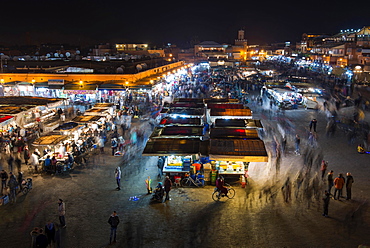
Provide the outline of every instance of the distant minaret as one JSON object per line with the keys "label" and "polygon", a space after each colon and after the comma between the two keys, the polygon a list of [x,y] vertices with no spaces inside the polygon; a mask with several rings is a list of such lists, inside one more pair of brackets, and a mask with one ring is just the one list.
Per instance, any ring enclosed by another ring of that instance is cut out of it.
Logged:
{"label": "distant minaret", "polygon": [[238,39],[235,40],[235,44],[236,48],[240,53],[240,54],[242,57],[242,59],[246,60],[248,57],[248,51],[247,40],[245,38],[245,33],[243,29],[240,29],[238,32]]}
{"label": "distant minaret", "polygon": [[244,30],[239,30],[238,33],[238,40],[244,40],[245,39],[244,36]]}
{"label": "distant minaret", "polygon": [[240,46],[247,46],[247,40],[245,38],[245,31],[241,29],[241,30],[238,31],[238,39],[235,40],[235,45]]}

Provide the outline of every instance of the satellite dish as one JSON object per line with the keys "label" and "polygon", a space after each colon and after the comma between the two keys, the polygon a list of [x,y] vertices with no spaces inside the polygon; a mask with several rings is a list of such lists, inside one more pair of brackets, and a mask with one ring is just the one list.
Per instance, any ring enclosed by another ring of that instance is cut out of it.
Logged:
{"label": "satellite dish", "polygon": [[116,70],[116,73],[121,74],[123,74],[124,70],[122,67],[118,67]]}
{"label": "satellite dish", "polygon": [[46,57],[50,58],[51,56],[52,55],[48,53],[47,52]]}
{"label": "satellite dish", "polygon": [[137,66],[136,64],[136,68],[139,72],[140,71],[143,69],[141,65],[139,63]]}
{"label": "satellite dish", "polygon": [[62,58],[65,56],[62,54],[58,55]]}
{"label": "satellite dish", "polygon": [[71,56],[70,52],[67,52],[65,53],[66,57],[70,57]]}
{"label": "satellite dish", "polygon": [[54,53],[54,57],[59,57],[59,54],[58,53]]}
{"label": "satellite dish", "polygon": [[80,51],[78,50],[76,50],[76,54],[80,54]]}

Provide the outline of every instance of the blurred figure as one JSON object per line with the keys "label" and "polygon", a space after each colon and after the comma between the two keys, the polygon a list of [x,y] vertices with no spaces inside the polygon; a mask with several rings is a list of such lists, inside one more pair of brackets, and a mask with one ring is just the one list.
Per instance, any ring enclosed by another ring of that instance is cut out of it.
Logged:
{"label": "blurred figure", "polygon": [[352,176],[350,172],[347,172],[346,177],[346,193],[347,195],[346,200],[350,200],[351,198],[352,193],[351,192],[352,185],[354,182],[353,176]]}
{"label": "blurred figure", "polygon": [[295,153],[296,155],[300,155],[300,136],[297,134],[296,133],[295,140]]}
{"label": "blurred figure", "polygon": [[318,120],[314,119],[310,121],[309,128],[310,132],[311,132],[312,128],[315,133],[316,131],[317,121]]}
{"label": "blurred figure", "polygon": [[324,204],[323,205],[323,214],[321,214],[325,217],[328,217],[328,210],[330,199],[330,193],[326,190],[325,189],[325,193],[323,198],[322,199]]}

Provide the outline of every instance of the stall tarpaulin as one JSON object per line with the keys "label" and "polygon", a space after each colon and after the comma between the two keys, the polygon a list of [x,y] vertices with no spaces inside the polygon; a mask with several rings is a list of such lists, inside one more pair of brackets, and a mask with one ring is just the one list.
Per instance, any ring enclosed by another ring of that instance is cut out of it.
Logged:
{"label": "stall tarpaulin", "polygon": [[43,136],[35,140],[32,144],[32,145],[37,146],[41,146],[56,145],[65,140],[69,137],[65,135],[49,135],[47,136]]}
{"label": "stall tarpaulin", "polygon": [[0,115],[0,126],[3,126],[9,124],[10,122],[14,117],[15,116],[5,115]]}
{"label": "stall tarpaulin", "polygon": [[268,155],[263,141],[259,139],[249,140],[237,139],[239,140],[227,139],[216,139],[210,140],[209,153],[209,160],[228,161],[256,162],[268,162]]}
{"label": "stall tarpaulin", "polygon": [[203,137],[203,131],[204,127],[202,126],[165,126],[163,127],[156,127],[152,133],[153,134],[149,137],[152,138],[188,138],[186,139],[193,138],[199,138]]}
{"label": "stall tarpaulin", "polygon": [[230,128],[240,127],[253,128],[263,128],[263,126],[260,120],[254,119],[216,119],[215,122],[215,127]]}
{"label": "stall tarpaulin", "polygon": [[107,110],[108,109],[102,108],[91,108],[93,109],[86,110],[84,114],[85,115],[105,115],[109,114]]}
{"label": "stall tarpaulin", "polygon": [[74,122],[81,123],[86,123],[98,121],[102,118],[104,118],[104,116],[94,115],[86,115],[82,116],[77,116],[71,120]]}
{"label": "stall tarpaulin", "polygon": [[174,126],[185,126],[187,125],[194,126],[198,125],[199,126],[203,124],[203,120],[200,118],[177,118],[165,117],[160,121],[160,125],[169,126],[173,125]]}
{"label": "stall tarpaulin", "polygon": [[198,154],[204,149],[202,147],[208,142],[203,142],[199,140],[187,139],[175,139],[167,138],[165,139],[153,139],[148,141],[143,151],[142,156],[168,156],[170,155],[183,156]]}
{"label": "stall tarpaulin", "polygon": [[210,139],[255,139],[259,139],[258,132],[256,129],[236,128],[211,128],[210,131]]}

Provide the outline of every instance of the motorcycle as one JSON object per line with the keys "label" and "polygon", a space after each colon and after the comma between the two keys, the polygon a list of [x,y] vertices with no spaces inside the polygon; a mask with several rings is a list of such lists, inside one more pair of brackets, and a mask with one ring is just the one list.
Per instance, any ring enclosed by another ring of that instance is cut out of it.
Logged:
{"label": "motorcycle", "polygon": [[152,202],[158,202],[162,203],[163,201],[164,194],[164,190],[163,186],[157,186],[153,193],[152,198],[149,200]]}

